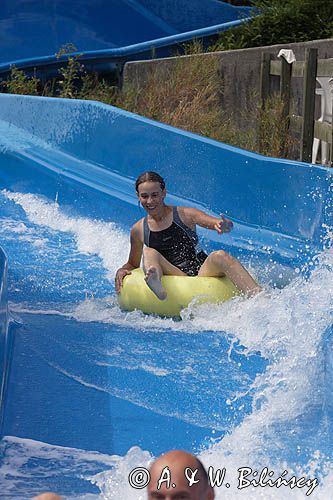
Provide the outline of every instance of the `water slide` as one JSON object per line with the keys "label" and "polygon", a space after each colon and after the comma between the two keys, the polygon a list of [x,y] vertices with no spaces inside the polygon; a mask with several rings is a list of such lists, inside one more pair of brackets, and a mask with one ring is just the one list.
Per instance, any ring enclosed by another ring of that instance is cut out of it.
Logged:
{"label": "water slide", "polygon": [[[312,498],[328,500],[332,490],[333,409],[332,404],[333,361],[332,348],[332,171],[327,168],[260,156],[96,102],[1,94],[0,99],[0,195],[1,212],[0,295],[1,359],[1,441],[0,486],[2,499],[27,499],[44,490],[54,490],[68,499],[119,499],[138,500],[146,497],[139,476],[128,474],[137,467],[147,468],[153,457],[175,447],[198,453],[207,467],[226,468],[226,482],[216,489],[216,499],[302,498],[314,488]],[[130,227],[143,214],[137,204],[133,180],[145,169],[156,169],[166,178],[169,203],[196,206],[215,214],[226,213],[234,222],[234,232],[221,236],[204,229],[199,234],[207,251],[222,247],[239,258],[264,286],[264,292],[250,300],[239,297],[220,305],[189,305],[179,321],[120,311],[112,282],[117,268],[127,259]],[[250,487],[238,490],[238,468],[247,466],[260,474],[265,466],[277,476],[288,470],[288,478],[305,476],[309,482],[297,487]]]}
{"label": "water slide", "polygon": [[106,72],[111,70],[115,65],[130,59],[151,58],[153,50],[155,56],[164,56],[176,51],[180,44],[196,38],[204,39],[248,20],[251,14],[252,8],[246,7],[238,7],[216,0],[171,0],[164,2],[157,0],[71,0],[32,1],[20,0],[2,0],[0,7],[0,73],[8,73],[11,65],[28,70],[37,70],[48,74],[61,65],[65,56],[59,60],[55,55],[64,44],[75,44],[83,62],[93,69]]}

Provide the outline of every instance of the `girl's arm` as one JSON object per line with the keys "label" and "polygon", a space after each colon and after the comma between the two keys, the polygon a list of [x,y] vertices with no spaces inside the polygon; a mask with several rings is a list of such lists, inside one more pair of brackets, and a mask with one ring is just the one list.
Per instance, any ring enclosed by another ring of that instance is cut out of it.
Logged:
{"label": "girl's arm", "polygon": [[200,210],[195,208],[183,207],[183,212],[186,218],[190,221],[192,226],[198,225],[209,229],[216,230],[219,234],[226,233],[230,232],[233,228],[233,224],[231,220],[227,219],[223,214],[218,218],[211,216]]}
{"label": "girl's arm", "polygon": [[130,237],[130,251],[128,260],[122,267],[118,269],[116,273],[115,282],[116,292],[119,293],[122,285],[123,280],[126,275],[131,274],[131,270],[139,267],[140,265],[142,255],[143,243],[140,236],[140,221],[132,227]]}

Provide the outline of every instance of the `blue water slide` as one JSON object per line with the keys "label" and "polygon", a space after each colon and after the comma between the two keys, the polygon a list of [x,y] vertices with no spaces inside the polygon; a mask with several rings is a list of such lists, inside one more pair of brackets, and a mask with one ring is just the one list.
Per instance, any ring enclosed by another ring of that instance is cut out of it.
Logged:
{"label": "blue water slide", "polygon": [[[0,99],[0,168],[1,244],[8,258],[8,291],[6,283],[6,258],[1,252],[1,373],[3,378],[1,397],[1,489],[4,498],[30,498],[40,491],[53,490],[69,498],[90,494],[90,498],[139,498],[139,493],[128,485],[128,472],[136,466],[146,466],[150,458],[174,447],[201,453],[206,465],[211,461],[232,468],[239,461],[270,464],[277,468],[286,463],[291,471],[304,466],[316,456],[319,471],[332,445],[331,375],[332,261],[330,231],[332,215],[332,172],[327,168],[257,155],[96,102],[1,94]],[[113,284],[115,270],[127,260],[130,226],[144,214],[137,204],[133,180],[147,168],[159,171],[166,178],[169,203],[196,206],[214,214],[225,213],[234,220],[234,231],[222,237],[203,228],[199,233],[207,252],[223,247],[241,260],[267,289],[265,293],[251,300],[239,298],[221,305],[191,306],[179,321],[123,312],[118,307]],[[228,498],[237,490],[233,482]]]}
{"label": "blue water slide", "polygon": [[54,56],[63,45],[70,43],[75,45],[81,56],[82,61],[107,65],[115,61],[151,57],[153,48],[158,55],[166,55],[171,53],[171,49],[182,43],[193,39],[208,37],[243,22],[249,18],[252,8],[236,7],[217,0],[171,0],[162,2],[155,0],[75,0],[71,2],[60,0],[29,2],[22,0],[4,0],[0,6],[0,72],[7,72],[11,64],[24,68],[32,68],[59,65],[59,60]]}
{"label": "blue water slide", "polygon": [[[10,345],[9,338],[9,320],[7,294],[7,258],[3,250],[0,247],[0,355],[1,391],[0,395],[1,401],[4,401],[6,390],[7,378],[9,371],[9,362],[10,358],[9,345]],[[4,414],[4,405],[1,403],[0,410],[0,426],[2,426]]]}

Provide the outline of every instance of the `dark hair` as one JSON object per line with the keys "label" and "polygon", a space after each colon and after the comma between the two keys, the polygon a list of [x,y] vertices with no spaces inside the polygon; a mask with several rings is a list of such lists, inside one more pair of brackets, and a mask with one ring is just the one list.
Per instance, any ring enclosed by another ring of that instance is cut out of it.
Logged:
{"label": "dark hair", "polygon": [[152,171],[147,171],[142,174],[138,177],[136,181],[135,186],[137,193],[140,184],[146,182],[157,182],[159,183],[162,190],[166,189],[165,188],[165,182],[163,178],[157,173]]}

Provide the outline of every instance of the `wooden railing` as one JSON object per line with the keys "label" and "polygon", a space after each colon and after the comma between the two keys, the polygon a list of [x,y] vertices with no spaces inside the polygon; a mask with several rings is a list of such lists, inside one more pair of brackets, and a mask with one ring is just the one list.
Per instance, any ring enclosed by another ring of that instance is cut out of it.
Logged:
{"label": "wooden railing", "polygon": [[[305,61],[296,61],[290,64],[283,58],[280,60],[273,60],[271,54],[265,53],[262,54],[261,68],[261,86],[260,90],[262,107],[265,108],[265,103],[270,94],[270,77],[276,75],[280,77],[280,95],[284,103],[283,110],[283,118],[289,121],[289,126],[301,133],[300,148],[300,160],[308,162],[312,162],[312,151],[314,138],[324,141],[330,144],[330,151],[329,166],[333,166],[333,127],[331,123],[315,120],[315,103],[316,77],[333,77],[333,58],[327,59],[318,59],[318,50],[314,48],[306,49]],[[294,115],[290,115],[290,90],[292,77],[303,78],[303,105],[302,116]]]}

